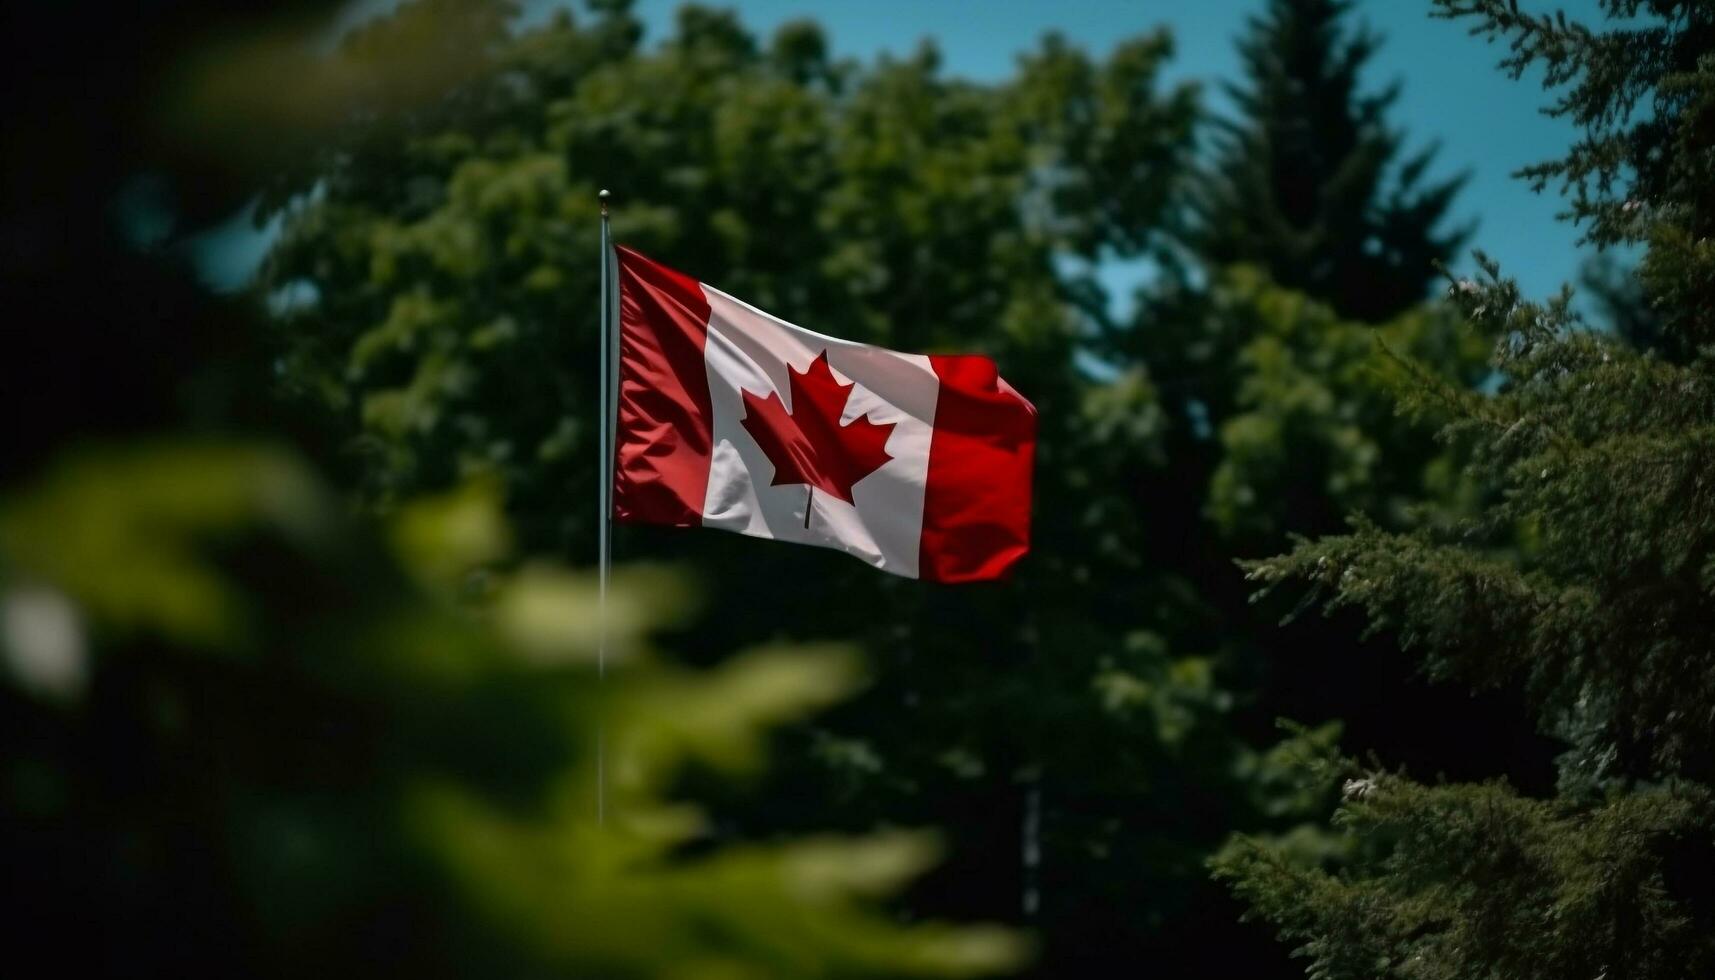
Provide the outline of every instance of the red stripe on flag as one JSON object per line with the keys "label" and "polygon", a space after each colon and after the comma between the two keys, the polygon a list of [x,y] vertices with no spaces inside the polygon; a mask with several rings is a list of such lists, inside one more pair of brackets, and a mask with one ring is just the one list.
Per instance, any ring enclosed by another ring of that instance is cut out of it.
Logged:
{"label": "red stripe on flag", "polygon": [[1008,387],[1001,388],[995,364],[986,357],[971,355],[932,355],[929,359],[940,382],[928,468],[919,563],[919,578],[932,581],[959,582],[999,578],[1028,551],[1036,417],[1034,406]]}
{"label": "red stripe on flag", "polygon": [[620,293],[619,401],[613,514],[618,521],[691,526],[701,525],[712,452],[712,406],[704,359],[710,307],[699,283],[624,247],[617,247]]}

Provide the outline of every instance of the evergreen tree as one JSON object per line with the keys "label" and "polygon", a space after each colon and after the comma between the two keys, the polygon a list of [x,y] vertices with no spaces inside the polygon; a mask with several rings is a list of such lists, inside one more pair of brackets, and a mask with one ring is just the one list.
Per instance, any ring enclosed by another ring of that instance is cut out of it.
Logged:
{"label": "evergreen tree", "polygon": [[1490,343],[1501,388],[1493,394],[1449,386],[1420,371],[1402,391],[1407,410],[1443,421],[1445,438],[1467,446],[1485,501],[1472,518],[1397,534],[1360,518],[1351,533],[1302,543],[1289,554],[1249,566],[1253,578],[1270,586],[1293,579],[1395,631],[1431,676],[1481,687],[1517,686],[1527,694],[1540,727],[1563,744],[1554,797],[1533,800],[1504,783],[1422,785],[1402,773],[1344,763],[1343,804],[1335,820],[1350,835],[1356,862],[1339,873],[1294,859],[1264,840],[1238,841],[1215,869],[1309,959],[1313,977],[1594,977],[1662,980],[1715,974],[1715,660],[1709,645],[1715,618],[1715,350],[1715,253],[1707,245],[1715,224],[1708,172],[1715,155],[1715,11],[1701,2],[1606,0],[1606,28],[1523,14],[1508,0],[1437,0],[1440,15],[1473,19],[1473,33],[1510,43],[1505,66],[1516,76],[1535,65],[1561,94],[1552,108],[1585,131],[1566,156],[1523,172],[1540,187],[1558,181],[1570,196],[1569,214],[1596,244],[1635,243],[1645,247],[1639,277],[1658,332],[1644,351],[1619,334],[1587,330],[1571,309],[1569,291],[1547,303],[1528,302],[1487,258],[1480,279],[1455,282],[1451,300]]}
{"label": "evergreen tree", "polygon": [[[1537,788],[1552,784],[1551,746],[1520,719],[1517,698],[1503,693],[1477,699],[1428,685],[1353,614],[1286,636],[1276,628],[1291,602],[1250,600],[1252,588],[1232,572],[1232,560],[1270,555],[1289,545],[1289,534],[1334,533],[1351,510],[1370,512],[1391,529],[1405,529],[1435,515],[1411,505],[1429,497],[1443,510],[1462,507],[1469,488],[1452,449],[1436,443],[1433,426],[1398,417],[1387,376],[1372,356],[1377,342],[1399,346],[1437,377],[1459,386],[1477,385],[1488,373],[1484,343],[1447,329],[1454,312],[1423,306],[1435,257],[1445,256],[1459,236],[1437,230],[1461,180],[1421,188],[1429,152],[1398,163],[1402,139],[1383,125],[1393,95],[1363,96],[1359,77],[1378,45],[1372,34],[1347,27],[1348,3],[1272,3],[1241,44],[1251,82],[1233,92],[1244,111],[1243,121],[1225,125],[1219,164],[1192,185],[1203,220],[1191,242],[1208,253],[1166,253],[1161,277],[1138,295],[1138,313],[1126,322],[1105,324],[1100,338],[1109,359],[1144,373],[1155,389],[1163,418],[1159,439],[1171,467],[1139,486],[1141,512],[1176,516],[1151,524],[1135,544],[1145,564],[1195,585],[1176,643],[1210,651],[1222,687],[1237,693],[1233,725],[1255,745],[1269,742],[1282,715],[1316,726],[1340,724],[1347,745],[1384,749],[1391,758],[1479,779],[1511,767]],[[1385,267],[1376,229],[1385,224],[1419,256],[1408,286]],[[1465,722],[1454,736],[1435,730],[1438,721],[1456,712]]]}
{"label": "evergreen tree", "polygon": [[1225,86],[1238,109],[1238,119],[1221,124],[1216,159],[1197,200],[1197,250],[1215,264],[1248,263],[1260,266],[1278,283],[1329,303],[1342,316],[1369,322],[1386,320],[1424,299],[1437,265],[1452,254],[1468,233],[1444,230],[1445,217],[1463,178],[1434,183],[1424,181],[1434,148],[1402,158],[1403,135],[1386,124],[1386,112],[1398,96],[1397,85],[1372,94],[1362,91],[1360,75],[1380,45],[1379,38],[1364,27],[1346,28],[1350,0],[1270,0],[1265,12],[1251,18],[1238,46],[1247,83]]}

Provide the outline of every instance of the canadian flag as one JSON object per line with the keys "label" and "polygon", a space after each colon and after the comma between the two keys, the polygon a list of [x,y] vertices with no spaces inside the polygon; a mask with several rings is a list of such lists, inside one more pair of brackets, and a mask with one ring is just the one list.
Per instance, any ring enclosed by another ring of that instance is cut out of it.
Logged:
{"label": "canadian flag", "polygon": [[945,583],[999,578],[1028,551],[1036,411],[982,356],[907,354],[829,337],[786,322],[621,246],[616,249],[620,298],[618,403],[613,517],[625,522],[718,528],[753,536],[840,549],[897,575]]}

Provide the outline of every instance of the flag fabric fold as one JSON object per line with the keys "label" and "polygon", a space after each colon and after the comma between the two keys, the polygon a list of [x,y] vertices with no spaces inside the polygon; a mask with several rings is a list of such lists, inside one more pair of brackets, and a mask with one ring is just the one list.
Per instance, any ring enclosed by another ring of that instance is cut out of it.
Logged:
{"label": "flag fabric fold", "polygon": [[790,324],[627,248],[619,247],[618,411],[614,466],[614,519],[624,522],[719,528],[757,537],[840,549],[892,574],[941,582],[987,581],[1004,575],[1028,551],[1036,411],[982,356],[907,354],[833,338]]}

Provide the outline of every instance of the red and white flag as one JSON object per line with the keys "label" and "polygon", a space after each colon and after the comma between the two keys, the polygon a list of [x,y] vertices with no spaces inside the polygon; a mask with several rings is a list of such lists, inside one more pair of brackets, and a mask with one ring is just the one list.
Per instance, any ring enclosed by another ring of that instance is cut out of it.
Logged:
{"label": "red and white flag", "polygon": [[620,295],[619,381],[613,517],[626,522],[719,528],[759,537],[840,549],[890,573],[945,583],[999,578],[1028,551],[1036,411],[982,356],[906,354],[834,338],[797,327],[621,246],[617,249]]}

